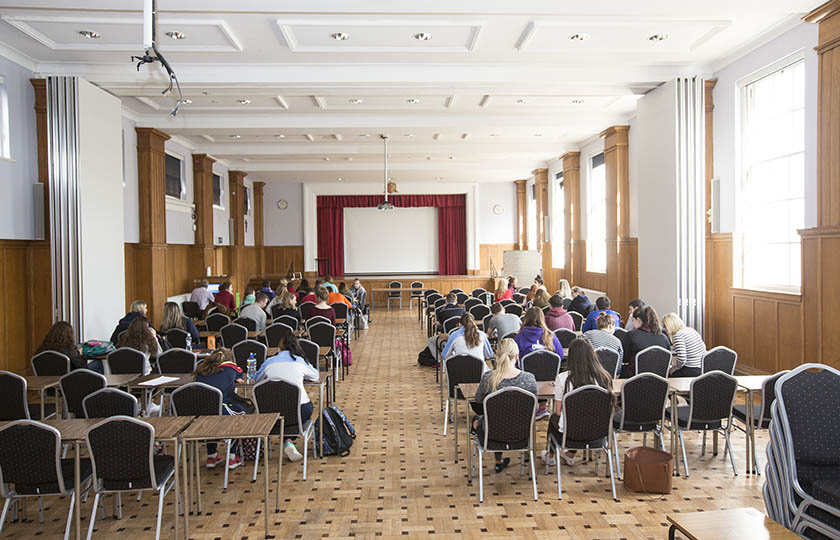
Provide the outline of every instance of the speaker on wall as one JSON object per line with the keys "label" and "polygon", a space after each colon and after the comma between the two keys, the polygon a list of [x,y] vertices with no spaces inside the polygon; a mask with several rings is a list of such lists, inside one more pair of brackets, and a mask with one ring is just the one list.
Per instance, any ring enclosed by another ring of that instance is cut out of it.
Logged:
{"label": "speaker on wall", "polygon": [[41,240],[45,239],[45,225],[44,190],[44,184],[36,181],[33,185],[34,209],[34,239]]}

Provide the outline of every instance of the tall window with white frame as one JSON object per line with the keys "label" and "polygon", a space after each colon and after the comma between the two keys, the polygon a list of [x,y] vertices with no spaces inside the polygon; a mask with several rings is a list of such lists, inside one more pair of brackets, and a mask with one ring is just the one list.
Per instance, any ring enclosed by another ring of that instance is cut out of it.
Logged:
{"label": "tall window with white frame", "polygon": [[554,195],[553,199],[554,209],[552,216],[551,250],[552,256],[552,266],[555,268],[565,268],[565,199],[563,173],[562,171],[555,174]]}
{"label": "tall window with white frame", "polygon": [[165,161],[165,195],[179,200],[184,199],[186,192],[184,184],[184,178],[183,160],[170,154],[166,154]]}
{"label": "tall window with white frame", "polygon": [[587,224],[587,248],[586,267],[588,272],[601,273],[606,272],[606,174],[604,154],[600,153],[591,158],[588,179]]}
{"label": "tall window with white frame", "polygon": [[805,87],[804,60],[800,57],[786,59],[740,82],[741,108],[741,170],[736,209],[736,232],[734,246],[734,286],[797,293],[801,287],[801,246],[797,230],[804,227],[804,91]]}
{"label": "tall window with white frame", "polygon": [[537,250],[537,221],[536,194],[535,184],[530,184],[527,191],[527,199],[528,203],[527,212],[527,241],[529,250]]}
{"label": "tall window with white frame", "polygon": [[8,102],[7,86],[4,76],[0,74],[0,158],[7,159],[11,159],[10,142],[10,120]]}
{"label": "tall window with white frame", "polygon": [[215,207],[222,208],[222,199],[223,189],[221,176],[216,174],[212,174],[213,190],[213,204]]}

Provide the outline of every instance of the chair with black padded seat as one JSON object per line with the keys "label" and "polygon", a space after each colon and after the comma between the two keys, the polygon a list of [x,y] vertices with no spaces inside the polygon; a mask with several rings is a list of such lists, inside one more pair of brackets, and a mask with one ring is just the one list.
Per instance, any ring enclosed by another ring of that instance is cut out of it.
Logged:
{"label": "chair with black padded seat", "polygon": [[316,315],[306,320],[304,323],[305,328],[308,330],[312,325],[321,323],[333,325],[327,317],[320,315]]}
{"label": "chair with black padded seat", "polygon": [[575,331],[580,332],[583,326],[584,318],[581,314],[574,311],[570,311],[569,314],[572,318],[574,325]]}
{"label": "chair with black padded seat", "polygon": [[311,309],[315,306],[315,302],[309,301],[305,302],[302,302],[298,307],[299,312],[302,320],[306,321],[309,317]]}
{"label": "chair with black padded seat", "polygon": [[495,301],[495,296],[493,292],[485,292],[482,296],[482,300],[486,305],[491,306]]}
{"label": "chair with black padded seat", "polygon": [[285,336],[294,332],[294,329],[290,326],[281,322],[275,322],[267,327],[265,333],[266,345],[269,347],[278,347],[280,343]]}
{"label": "chair with black padded seat", "polygon": [[245,317],[238,317],[231,323],[240,325],[246,328],[250,332],[257,331],[257,322],[253,319]]}
{"label": "chair with black padded seat", "polygon": [[[492,314],[489,314],[484,316],[484,317],[480,319],[482,322],[482,328],[485,332],[486,333],[489,326],[489,324],[493,316]],[[488,336],[492,343],[493,342],[498,340],[500,336],[494,336],[492,337]]]}
{"label": "chair with black padded seat", "polygon": [[157,372],[163,374],[189,374],[194,372],[197,364],[197,356],[195,352],[179,348],[174,348],[166,351],[157,357]]}
{"label": "chair with black padded seat", "polygon": [[638,352],[635,359],[635,373],[654,373],[664,378],[668,378],[672,357],[671,351],[660,346],[655,345],[646,348]]}
{"label": "chair with black padded seat", "polygon": [[487,293],[487,290],[481,287],[475,289],[471,292],[471,296],[474,298],[482,299],[483,301],[483,295]]}
{"label": "chair with black padded seat", "polygon": [[155,431],[152,425],[142,420],[126,416],[116,416],[102,421],[88,431],[86,438],[92,461],[94,498],[87,539],[92,536],[99,499],[107,494],[119,495],[128,491],[159,491],[159,497],[155,539],[159,540],[165,495],[174,488],[175,458],[171,455],[155,455]]}
{"label": "chair with black padded seat", "polygon": [[[335,342],[336,338],[336,328],[327,322],[320,322],[308,327],[309,340],[319,345],[319,358],[322,357],[328,362],[328,368],[332,376],[333,401],[335,400],[336,382],[336,374],[338,358],[336,352]],[[322,355],[320,353],[320,347],[328,348],[327,353]]]}
{"label": "chair with black padded seat", "polygon": [[[556,459],[558,492],[558,499],[562,499],[561,468],[562,458],[560,453],[566,450],[602,450],[606,453],[611,481],[613,499],[617,501],[610,436],[612,428],[613,411],[611,390],[607,390],[596,385],[585,385],[566,393],[563,398],[562,411],[564,422],[564,429],[562,433],[562,440],[557,440],[554,434],[549,434],[550,444],[554,447]],[[546,462],[546,474],[549,467]]]}
{"label": "chair with black padded seat", "polygon": [[236,344],[247,339],[248,339],[248,330],[246,327],[236,323],[231,323],[220,329],[223,347],[227,348],[231,348]]}
{"label": "chair with black padded seat", "polygon": [[465,310],[469,312],[471,308],[478,305],[482,305],[482,303],[480,299],[471,297],[472,298],[468,298],[464,303],[464,306]]}
{"label": "chair with black padded seat", "polygon": [[259,341],[251,339],[246,339],[235,344],[232,348],[232,352],[234,360],[239,368],[243,370],[243,374],[247,375],[247,360],[251,353],[255,355],[257,371],[265,361],[267,354],[267,346]]}
{"label": "chair with black padded seat", "polygon": [[304,359],[311,365],[317,369],[319,369],[319,356],[320,348],[318,344],[307,339],[299,339],[298,342],[304,354]]}
{"label": "chair with black padded seat", "polygon": [[621,369],[621,365],[619,353],[613,349],[605,347],[600,347],[595,350],[601,364],[613,379],[618,377]]}
{"label": "chair with black padded seat", "polygon": [[[279,413],[285,420],[283,435],[284,439],[294,439],[303,436],[303,470],[302,477],[305,482],[307,475],[307,465],[310,440],[312,444],[313,457],[317,455],[315,444],[314,429],[314,423],[311,418],[303,421],[300,414],[300,390],[297,386],[284,381],[274,380],[264,380],[253,387],[253,397],[256,414],[267,413]],[[269,443],[272,436],[279,436],[279,421],[269,436]],[[254,464],[253,481],[256,481],[256,476],[259,465],[259,458]],[[257,456],[259,454],[262,439],[258,439]]]}
{"label": "chair with black padded seat", "polygon": [[621,471],[618,436],[621,432],[638,433],[645,433],[652,432],[657,435],[662,449],[665,449],[663,433],[664,429],[664,418],[668,395],[669,384],[667,380],[653,373],[642,373],[622,382],[620,404],[613,417],[613,443],[617,476],[621,478]]}
{"label": "chair with black padded seat", "polygon": [[223,327],[231,323],[231,319],[227,315],[220,313],[212,313],[206,318],[205,323],[206,327],[209,332],[216,332],[220,331]]}
{"label": "chair with black padded seat", "polygon": [[458,305],[464,305],[466,302],[470,297],[466,293],[462,292],[458,292],[456,296],[457,296],[457,300],[456,300]]}
{"label": "chair with black padded seat", "polygon": [[548,311],[552,308],[550,307],[552,306],[548,305],[541,308],[541,309],[544,315],[548,313]]}
{"label": "chair with black padded seat", "polygon": [[514,339],[518,333],[519,332],[512,332],[502,337],[502,339]]}
{"label": "chair with black padded seat", "polygon": [[540,349],[531,352],[522,357],[520,360],[522,370],[533,374],[537,381],[554,381],[560,371],[561,359],[559,354],[544,349]]}
{"label": "chair with black padded seat", "polygon": [[[677,428],[685,470],[685,476],[689,478],[690,472],[688,466],[683,434],[684,431],[705,431],[721,432],[724,436],[734,475],[738,475],[730,442],[729,432],[732,426],[732,412],[738,384],[736,379],[732,376],[720,371],[712,371],[695,378],[691,381],[688,402],[688,406],[677,406]],[[671,412],[670,407],[666,410],[666,418],[671,419]]]}
{"label": "chair with black padded seat", "polygon": [[337,302],[329,305],[334,309],[336,319],[343,319],[346,321],[343,323],[337,323],[337,326],[348,325],[349,321],[349,306],[342,302]]}
{"label": "chair with black padded seat", "polygon": [[[761,399],[761,404],[753,404],[752,415],[753,425],[753,429],[768,429],[771,416],[771,407],[776,398],[775,387],[776,382],[790,370],[783,370],[764,380],[762,384]],[[747,426],[746,412],[747,413],[746,404],[739,404],[733,406],[733,419],[741,422],[745,426],[742,431],[746,432]],[[757,458],[755,445],[752,449],[753,455],[753,464],[757,468]],[[736,422],[733,426],[737,429],[741,429]]]}
{"label": "chair with black padded seat", "polygon": [[513,293],[512,298],[513,302],[514,302],[519,305],[523,305],[525,303],[526,299],[526,295],[521,293]]}
{"label": "chair with black padded seat", "polygon": [[423,292],[424,286],[423,282],[419,281],[412,281],[409,286],[412,290],[409,296],[409,309],[411,309],[412,304],[413,300],[419,303],[423,300]]}
{"label": "chair with black padded seat", "polygon": [[523,315],[524,311],[523,307],[520,305],[515,303],[513,304],[509,304],[505,306],[505,312],[520,317]]}
{"label": "chair with black padded seat", "polygon": [[75,417],[76,418],[84,418],[85,416],[83,405],[84,398],[96,391],[101,389],[107,387],[107,380],[104,375],[87,369],[77,369],[61,377],[60,384],[63,405],[62,410],[65,418]]}
{"label": "chair with black padded seat", "polygon": [[290,327],[294,330],[297,330],[299,328],[300,322],[294,317],[290,315],[281,315],[278,317],[273,318],[273,323],[281,323],[286,325]]}
{"label": "chair with black padded seat", "polygon": [[200,319],[202,316],[202,311],[197,302],[187,301],[181,302],[181,307],[183,315],[190,318],[194,320]]}
{"label": "chair with black padded seat", "polygon": [[82,404],[85,414],[85,418],[106,418],[114,416],[125,416],[136,417],[139,413],[140,409],[138,401],[136,397],[128,393],[118,389],[112,388],[104,388],[85,397]]}
{"label": "chair with black padded seat", "polygon": [[455,330],[459,326],[461,317],[455,316],[448,319],[444,321],[443,326],[443,332],[448,334]]}
{"label": "chair with black padded seat", "polygon": [[59,352],[46,350],[31,357],[31,365],[33,372],[36,376],[61,376],[71,371],[71,364],[68,356]]}
{"label": "chair with black padded seat", "polygon": [[724,346],[718,346],[707,351],[703,356],[701,360],[701,373],[706,373],[712,371],[721,371],[730,375],[734,375],[738,355],[735,351]]}
{"label": "chair with black padded seat", "polygon": [[614,336],[620,340],[624,341],[623,340],[627,333],[627,331],[625,328],[616,326],[614,330]]}
{"label": "chair with black padded seat", "polygon": [[398,290],[402,288],[402,283],[399,281],[391,281],[387,284],[389,289],[397,289],[397,290],[389,292],[386,301],[386,306],[389,311],[390,307],[390,302],[393,300],[397,300],[399,303],[400,309],[402,309],[402,294],[400,290]]}
{"label": "chair with black padded seat", "polygon": [[[40,403],[27,403],[27,382],[25,378],[17,374],[6,371],[0,371],[0,421],[25,420],[33,419],[40,420]],[[49,417],[55,415],[55,405],[51,403],[45,403],[45,416]]]}
{"label": "chair with black padded seat", "polygon": [[121,347],[107,354],[104,363],[106,367],[106,373],[117,374],[133,374],[142,375],[146,364],[146,356],[141,352],[135,349],[128,347]]}
{"label": "chair with black padded seat", "polygon": [[458,288],[454,288],[450,290],[449,293],[454,294],[464,293],[463,289]]}
{"label": "chair with black padded seat", "polygon": [[444,413],[444,428],[443,435],[446,436],[447,430],[450,406],[450,401],[456,399],[464,399],[463,395],[457,386],[463,383],[480,383],[481,377],[484,371],[485,365],[484,361],[478,358],[467,355],[458,355],[448,359],[443,362],[444,368],[444,376],[445,380],[444,384],[448,389],[446,403]]}
{"label": "chair with black padded seat", "polygon": [[166,340],[170,346],[177,348],[183,349],[187,349],[187,338],[190,337],[189,333],[184,330],[177,328],[172,328],[165,333]]}
{"label": "chair with black padded seat", "polygon": [[503,299],[498,302],[503,306],[506,307],[512,304],[517,304],[511,299]]}
{"label": "chair with black padded seat", "polygon": [[524,296],[527,296],[530,292],[530,288],[528,287],[522,287],[518,289],[518,293]]}
{"label": "chair with black padded seat", "polygon": [[553,332],[564,349],[568,349],[573,341],[578,337],[578,334],[573,331],[566,328],[559,328]]}
{"label": "chair with black padded seat", "polygon": [[563,298],[562,303],[563,308],[568,311],[569,306],[571,305],[572,299],[570,298]]}
{"label": "chair with black padded seat", "polygon": [[[490,308],[485,304],[478,304],[467,310],[471,314],[476,321],[482,321],[486,316],[490,314]],[[486,328],[482,328],[482,329],[486,331]]]}
{"label": "chair with black padded seat", "polygon": [[[68,540],[70,535],[74,505],[78,503],[78,497],[74,489],[75,482],[74,459],[61,459],[61,436],[56,428],[42,423],[26,419],[14,421],[0,427],[0,494],[5,500],[0,518],[0,535],[6,520],[10,505],[25,498],[34,497],[39,498],[48,495],[71,495],[64,535],[64,540]],[[79,464],[79,486],[86,484],[91,479],[92,471],[90,459],[82,458]],[[40,522],[44,522],[42,510]]]}
{"label": "chair with black padded seat", "polygon": [[[504,387],[486,396],[483,402],[483,423],[476,428],[474,451],[477,455],[479,483],[479,502],[483,502],[483,453],[501,451],[508,452],[514,451],[522,453],[521,467],[524,467],[524,455],[528,453],[531,472],[534,500],[538,500],[534,460],[534,425],[537,406],[537,396],[519,387]],[[470,478],[472,480],[473,472],[471,467]]]}

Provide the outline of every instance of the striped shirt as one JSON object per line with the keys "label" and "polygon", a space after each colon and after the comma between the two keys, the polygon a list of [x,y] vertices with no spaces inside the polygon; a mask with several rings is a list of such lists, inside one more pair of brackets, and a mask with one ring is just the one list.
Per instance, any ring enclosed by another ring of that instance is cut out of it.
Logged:
{"label": "striped shirt", "polygon": [[672,348],[676,358],[676,363],[675,370],[684,367],[697,368],[701,368],[701,364],[702,358],[706,351],[706,346],[698,332],[692,328],[688,327],[684,327],[673,336],[673,343]]}
{"label": "striped shirt", "polygon": [[604,330],[595,329],[587,331],[583,335],[590,343],[594,349],[602,348],[606,348],[614,350],[619,354],[619,362],[623,361],[623,347],[621,341],[611,333]]}

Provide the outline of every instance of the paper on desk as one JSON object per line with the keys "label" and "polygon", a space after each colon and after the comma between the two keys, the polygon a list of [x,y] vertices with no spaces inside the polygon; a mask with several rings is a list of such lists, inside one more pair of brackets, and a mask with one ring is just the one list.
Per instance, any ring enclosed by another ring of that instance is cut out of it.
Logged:
{"label": "paper on desk", "polygon": [[144,382],[138,383],[138,386],[156,386],[173,382],[178,380],[178,377],[161,376]]}

